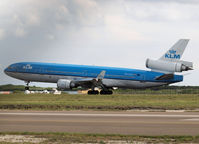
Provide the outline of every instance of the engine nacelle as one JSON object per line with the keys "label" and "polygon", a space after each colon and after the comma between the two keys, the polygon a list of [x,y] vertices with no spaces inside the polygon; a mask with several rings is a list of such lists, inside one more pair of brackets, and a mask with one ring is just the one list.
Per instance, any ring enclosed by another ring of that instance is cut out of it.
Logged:
{"label": "engine nacelle", "polygon": [[168,61],[156,60],[147,59],[146,62],[146,67],[151,69],[154,70],[165,72],[165,71],[168,72],[179,72],[191,70],[192,68],[189,67],[185,65],[179,61],[180,62],[172,62]]}
{"label": "engine nacelle", "polygon": [[59,79],[57,83],[57,87],[60,89],[71,89],[75,87],[75,85],[71,80],[63,79]]}

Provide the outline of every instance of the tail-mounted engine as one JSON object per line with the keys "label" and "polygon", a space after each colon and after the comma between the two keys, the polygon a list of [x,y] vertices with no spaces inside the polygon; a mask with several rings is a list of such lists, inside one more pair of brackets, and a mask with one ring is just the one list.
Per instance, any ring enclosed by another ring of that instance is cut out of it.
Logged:
{"label": "tail-mounted engine", "polygon": [[192,70],[193,64],[192,62],[182,61],[177,61],[173,62],[171,61],[155,60],[147,59],[146,62],[146,67],[151,69],[151,70],[163,72],[180,72],[185,71]]}

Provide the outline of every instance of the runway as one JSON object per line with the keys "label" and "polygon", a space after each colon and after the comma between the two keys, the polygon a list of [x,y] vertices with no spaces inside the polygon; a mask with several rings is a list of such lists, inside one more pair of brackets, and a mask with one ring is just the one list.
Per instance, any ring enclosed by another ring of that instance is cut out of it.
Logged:
{"label": "runway", "polygon": [[195,112],[139,112],[117,112],[83,111],[72,111],[56,112],[44,111],[40,112],[32,111],[0,111],[0,132],[6,132],[10,131],[15,132],[51,132],[90,133],[113,134],[120,134],[143,135],[199,135],[199,113]]}

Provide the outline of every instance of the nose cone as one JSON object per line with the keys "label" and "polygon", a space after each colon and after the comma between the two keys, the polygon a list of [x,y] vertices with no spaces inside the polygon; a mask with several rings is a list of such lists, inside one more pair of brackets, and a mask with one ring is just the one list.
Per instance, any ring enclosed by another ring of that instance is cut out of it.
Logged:
{"label": "nose cone", "polygon": [[9,65],[5,70],[4,68],[4,73],[9,76],[12,77],[16,78],[15,77],[15,71],[16,71],[13,63],[12,65]]}
{"label": "nose cone", "polygon": [[6,68],[5,70],[4,68],[4,72],[7,76],[8,74],[8,68]]}

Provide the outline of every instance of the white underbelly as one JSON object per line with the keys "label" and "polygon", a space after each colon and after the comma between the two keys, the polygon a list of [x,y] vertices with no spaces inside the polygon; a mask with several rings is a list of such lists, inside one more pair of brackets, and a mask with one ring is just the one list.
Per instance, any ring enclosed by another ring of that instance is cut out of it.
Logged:
{"label": "white underbelly", "polygon": [[150,87],[159,86],[167,84],[168,83],[156,82],[149,82],[143,81],[145,82],[141,81],[125,80],[105,79],[103,80],[103,84],[104,84],[108,87],[113,87],[128,88],[145,88]]}
{"label": "white underbelly", "polygon": [[[69,76],[53,75],[37,74],[23,73],[9,72],[9,75],[12,77],[22,80],[27,81],[37,82],[41,82],[58,83],[56,82],[60,79],[66,79],[73,80],[82,77]],[[108,87],[112,87],[129,88],[142,88],[158,86],[167,84],[168,83],[156,82],[138,81],[128,80],[110,79],[103,79],[102,83]]]}

